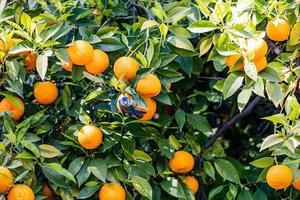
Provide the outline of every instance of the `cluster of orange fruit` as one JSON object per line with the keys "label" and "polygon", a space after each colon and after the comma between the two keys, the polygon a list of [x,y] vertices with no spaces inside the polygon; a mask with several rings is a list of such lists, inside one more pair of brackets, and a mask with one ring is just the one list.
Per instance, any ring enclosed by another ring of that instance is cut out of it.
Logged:
{"label": "cluster of orange fruit", "polygon": [[[194,160],[193,156],[189,152],[182,150],[180,151],[176,151],[174,154],[172,159],[170,160],[169,161],[169,166],[172,171],[179,174],[185,174],[190,172],[194,167]],[[197,180],[194,176],[185,176],[182,181],[187,185],[194,194],[198,191],[199,187],[199,184]]]}
{"label": "cluster of orange fruit", "polygon": [[278,190],[287,188],[292,184],[294,188],[300,191],[300,178],[297,178],[293,183],[293,174],[291,170],[288,166],[284,165],[277,165],[273,166],[267,171],[266,178],[268,185],[272,188]]}
{"label": "cluster of orange fruit", "polygon": [[[229,56],[225,58],[225,62],[229,68],[236,66],[236,70],[240,71],[244,69],[244,64],[245,66],[244,59],[246,58],[251,62],[253,62],[256,68],[257,72],[259,72],[265,69],[267,65],[267,62],[266,55],[268,51],[268,46],[264,39],[259,38],[255,38],[253,39],[247,39],[246,42],[246,48],[240,48],[239,50],[240,52],[236,54]],[[283,19],[277,19],[272,21],[268,22],[266,29],[266,33],[269,38],[274,41],[278,42],[287,40],[290,34],[290,25]],[[235,66],[239,60],[241,61],[239,65]]]}
{"label": "cluster of orange fruit", "polygon": [[[14,179],[14,177],[12,173],[8,168],[2,167],[0,165],[0,193],[4,193],[8,192],[7,196],[7,200],[34,200],[35,196],[33,190],[28,186],[24,184],[19,184],[13,185]],[[119,200],[125,200],[126,198],[126,193],[124,188],[118,183],[105,183],[101,188],[99,192],[99,200],[110,200],[114,199]],[[49,186],[45,184],[42,190],[43,195],[47,197],[47,200],[52,200],[53,198],[53,192]]]}
{"label": "cluster of orange fruit", "polygon": [[[24,52],[22,53],[16,54],[24,58],[25,66],[25,70],[29,71],[33,70],[36,66],[36,61],[37,57],[36,53],[32,52]],[[4,43],[1,39],[0,42],[0,51],[6,54],[16,45],[20,42],[22,41],[22,39],[16,38],[10,38],[7,43]],[[3,60],[3,58],[1,58],[0,61],[1,63]]]}
{"label": "cluster of orange fruit", "polygon": [[[58,90],[55,84],[51,82],[47,81],[43,81],[45,82],[39,82],[35,84],[34,89],[34,95],[37,102],[43,105],[48,105],[54,103],[58,96]],[[15,97],[18,102],[19,102],[18,105],[14,104],[9,98],[5,97],[0,102],[0,113],[6,112],[10,112],[11,119],[18,120],[24,115],[25,107],[25,106],[23,102],[20,98],[16,97]]]}
{"label": "cluster of orange fruit", "polygon": [[[108,55],[104,52],[98,49],[94,50],[92,46],[87,42],[82,40],[77,40],[72,44],[68,47],[69,63],[62,63],[63,68],[68,71],[72,71],[73,64],[80,65],[84,65],[86,71],[94,75],[100,74],[108,68],[109,64],[109,59]],[[137,109],[146,112],[140,120],[150,120],[154,115],[156,111],[156,101],[152,97],[156,96],[160,93],[161,89],[161,83],[159,79],[153,74],[149,74],[138,79],[136,86],[136,90],[143,98],[147,108],[138,107]],[[121,81],[129,81],[135,77],[137,72],[139,69],[139,64],[134,58],[125,56],[124,57],[118,58],[114,64],[113,71],[116,77]],[[128,94],[124,94],[130,98],[133,98]],[[167,85],[170,86],[170,84]]]}

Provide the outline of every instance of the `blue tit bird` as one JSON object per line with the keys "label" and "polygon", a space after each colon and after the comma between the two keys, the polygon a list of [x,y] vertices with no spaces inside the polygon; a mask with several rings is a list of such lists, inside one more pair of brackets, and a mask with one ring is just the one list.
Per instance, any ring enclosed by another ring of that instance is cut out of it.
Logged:
{"label": "blue tit bird", "polygon": [[121,94],[117,100],[117,109],[123,114],[130,115],[128,116],[133,117],[139,119],[143,117],[146,112],[136,109],[138,108],[135,101],[131,98],[123,94]]}

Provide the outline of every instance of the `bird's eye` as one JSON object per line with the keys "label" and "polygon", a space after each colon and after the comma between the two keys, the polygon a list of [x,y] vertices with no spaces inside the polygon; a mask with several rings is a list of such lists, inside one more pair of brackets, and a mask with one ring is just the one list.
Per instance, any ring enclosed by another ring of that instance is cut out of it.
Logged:
{"label": "bird's eye", "polygon": [[130,102],[128,97],[123,97],[121,98],[121,102],[124,106],[128,106]]}

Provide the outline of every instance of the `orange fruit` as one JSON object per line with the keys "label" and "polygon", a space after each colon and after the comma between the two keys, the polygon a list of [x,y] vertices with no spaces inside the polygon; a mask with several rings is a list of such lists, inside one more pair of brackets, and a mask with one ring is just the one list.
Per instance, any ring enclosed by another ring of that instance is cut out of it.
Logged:
{"label": "orange fruit", "polygon": [[7,168],[0,166],[0,193],[4,193],[8,191],[8,190],[11,186],[13,183],[14,178],[12,172]]}
{"label": "orange fruit", "polygon": [[136,91],[143,96],[153,97],[158,95],[160,93],[161,89],[161,84],[160,80],[156,76],[152,74],[149,74],[139,79],[136,86]]}
{"label": "orange fruit", "polygon": [[[225,62],[229,68],[233,67],[240,58],[241,58],[242,54],[238,53],[240,54],[235,54],[227,57],[225,58]],[[237,70],[242,70],[244,67],[244,63],[242,63],[238,66],[240,67],[237,67]]]}
{"label": "orange fruit", "polygon": [[43,105],[48,105],[54,103],[58,96],[58,90],[55,84],[51,82],[47,81],[43,81],[45,82],[40,82],[35,85],[34,90],[34,95],[37,101],[38,102]]}
{"label": "orange fruit", "polygon": [[13,186],[10,190],[7,197],[8,200],[34,200],[35,198],[34,193],[31,188],[26,185],[22,184],[18,184],[18,185]]}
{"label": "orange fruit", "polygon": [[266,175],[266,179],[269,186],[274,189],[284,189],[290,186],[293,180],[293,176],[292,172],[287,166],[283,165],[274,165],[276,166],[272,166],[268,171]]}
{"label": "orange fruit", "polygon": [[78,40],[76,41],[68,47],[68,53],[70,60],[73,64],[80,65],[84,65],[92,61],[93,59],[94,54],[93,53],[93,47],[87,42],[82,40]]}
{"label": "orange fruit", "polygon": [[102,137],[103,139],[102,132],[100,129],[93,125],[85,125],[79,130],[78,135],[78,140],[81,146],[86,149],[94,149],[98,147],[102,142]]}
{"label": "orange fruit", "polygon": [[52,200],[53,198],[53,193],[50,187],[49,187],[46,183],[43,187],[42,191],[43,195],[47,197],[47,200]]}
{"label": "orange fruit", "polygon": [[263,58],[258,58],[257,60],[253,60],[254,63],[256,67],[257,71],[258,72],[259,72],[265,69],[267,65],[267,61],[266,57],[261,57]]}
{"label": "orange fruit", "polygon": [[93,57],[92,61],[87,64],[86,65],[85,67],[88,72],[92,74],[97,75],[101,73],[106,70],[109,65],[109,59],[108,55],[104,52],[98,49],[95,49],[93,52]]}
{"label": "orange fruit", "polygon": [[8,111],[11,112],[10,117],[15,120],[19,120],[24,114],[25,107],[23,102],[20,98],[16,97],[15,97],[19,103],[20,105],[20,107],[17,106],[7,98],[2,99],[0,103],[0,113]]}
{"label": "orange fruit", "polygon": [[114,64],[114,66],[113,70],[115,75],[118,79],[125,80],[129,80],[135,77],[137,72],[139,68],[139,64],[138,63],[134,58],[128,57],[122,57],[118,59],[117,60]]}
{"label": "orange fruit", "polygon": [[101,188],[99,192],[99,200],[125,200],[126,198],[126,194],[125,189],[120,185],[122,184],[116,183],[105,183]]}
{"label": "orange fruit", "polygon": [[183,151],[176,151],[174,154],[172,159],[170,160],[169,161],[169,166],[173,172],[178,173],[187,173],[191,171],[193,169],[194,165],[194,159],[192,155],[188,152],[181,150]]}
{"label": "orange fruit", "polygon": [[25,67],[26,65],[25,69],[28,71],[29,71],[33,70],[36,66],[36,61],[37,57],[35,53],[33,52],[31,52],[27,54],[25,58]]}
{"label": "orange fruit", "polygon": [[269,21],[266,27],[266,33],[269,38],[274,41],[278,41],[278,42],[287,40],[290,34],[290,25],[283,19],[274,19],[276,20]]}
{"label": "orange fruit", "polygon": [[268,48],[268,46],[264,39],[258,38],[254,38],[252,39],[248,39],[247,42],[247,53],[248,53],[250,57],[249,59],[252,60],[256,60],[263,57],[267,54]]}
{"label": "orange fruit", "polygon": [[71,62],[67,63],[63,62],[61,63],[63,68],[63,69],[68,70],[66,71],[72,72],[73,64]]}
{"label": "orange fruit", "polygon": [[199,184],[196,178],[192,176],[186,176],[183,180],[183,181],[190,189],[194,194],[198,191],[199,187]]}

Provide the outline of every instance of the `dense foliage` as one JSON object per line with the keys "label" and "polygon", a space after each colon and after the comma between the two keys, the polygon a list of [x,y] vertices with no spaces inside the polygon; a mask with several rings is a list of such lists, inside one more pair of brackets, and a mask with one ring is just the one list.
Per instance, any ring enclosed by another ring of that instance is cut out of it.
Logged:
{"label": "dense foliage", "polygon": [[[99,195],[99,190],[106,183],[120,183],[119,194],[125,189],[126,200],[135,199],[167,200],[178,199],[239,199],[243,200],[286,199],[298,199],[300,186],[292,185],[300,176],[299,169],[300,155],[299,87],[300,77],[300,38],[299,1],[285,0],[239,0],[235,1],[207,0],[158,1],[130,0],[1,0],[0,5],[0,100],[0,165],[12,171],[14,183],[28,185],[33,191],[36,199],[65,199],[112,199],[107,191]],[[120,66],[135,66],[136,73],[129,77],[118,71],[116,61],[125,55],[127,59]],[[8,195],[8,188],[4,189],[4,172],[0,167],[0,199],[15,200]],[[94,125],[93,142],[83,143],[85,125]],[[281,166],[285,174],[273,177],[271,173],[266,175],[271,166]],[[95,64],[85,65],[90,53],[98,49],[99,60],[94,60]],[[186,176],[197,178],[199,189],[188,184]],[[136,103],[135,107],[120,106],[120,99]],[[145,112],[150,110],[150,100],[153,113],[145,118]],[[29,189],[23,188],[28,198],[32,195]],[[74,41],[85,40],[77,48]],[[180,153],[184,154],[182,160],[175,158]],[[191,160],[183,151],[194,155]],[[149,80],[141,83],[146,76]],[[101,130],[101,139],[99,133],[97,127]]]}

